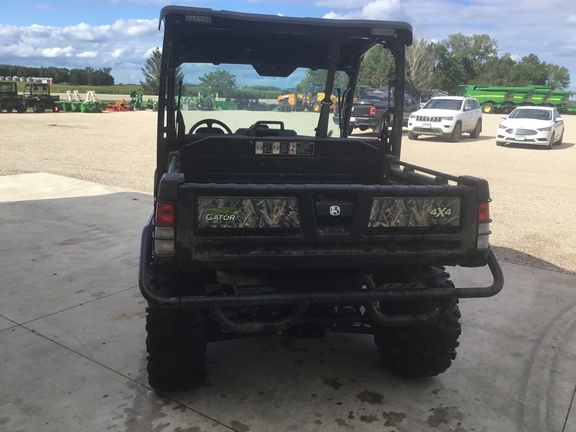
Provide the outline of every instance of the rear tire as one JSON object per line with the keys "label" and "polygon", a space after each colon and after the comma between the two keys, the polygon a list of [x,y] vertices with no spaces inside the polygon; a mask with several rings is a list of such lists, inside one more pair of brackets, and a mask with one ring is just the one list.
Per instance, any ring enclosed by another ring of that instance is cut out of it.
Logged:
{"label": "rear tire", "polygon": [[9,108],[6,108],[7,113],[11,113],[13,112],[13,108],[11,107],[7,107]]}
{"label": "rear tire", "polygon": [[[374,339],[385,366],[395,374],[406,377],[429,377],[439,375],[449,368],[456,356],[456,349],[459,345],[458,339],[461,333],[461,326],[459,322],[461,315],[456,301],[442,318],[430,324],[413,326],[376,326]],[[450,288],[454,287],[443,267],[422,267],[413,272],[414,278],[431,288]],[[437,301],[407,302],[382,303],[382,309],[385,314],[425,313],[434,309],[439,305]]]}
{"label": "rear tire", "polygon": [[198,387],[204,384],[206,380],[206,352],[207,348],[206,329],[206,320],[207,313],[205,309],[167,309],[150,306],[147,309],[146,327],[147,333],[146,343],[148,355],[148,363],[147,367],[149,384],[155,389],[161,391],[184,391]]}

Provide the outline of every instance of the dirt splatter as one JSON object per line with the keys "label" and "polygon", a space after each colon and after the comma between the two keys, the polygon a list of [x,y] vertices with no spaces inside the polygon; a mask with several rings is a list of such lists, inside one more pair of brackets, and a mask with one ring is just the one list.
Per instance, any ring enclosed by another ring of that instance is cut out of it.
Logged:
{"label": "dirt splatter", "polygon": [[442,424],[448,424],[452,420],[462,420],[464,416],[458,407],[449,407],[441,406],[439,407],[430,409],[429,412],[432,412],[426,422],[429,426],[434,427],[438,427]]}
{"label": "dirt splatter", "polygon": [[379,419],[377,416],[373,415],[361,415],[360,418],[361,421],[369,424],[378,421]]}
{"label": "dirt splatter", "polygon": [[354,429],[354,426],[349,425],[344,419],[338,418],[334,421],[340,426],[345,427],[348,429]]}
{"label": "dirt splatter", "polygon": [[378,404],[382,404],[384,400],[383,395],[373,392],[366,390],[365,390],[360,393],[357,396],[360,401],[375,405]]}
{"label": "dirt splatter", "polygon": [[332,387],[336,390],[338,390],[344,385],[335,379],[322,376],[321,376],[323,383]]}
{"label": "dirt splatter", "polygon": [[230,423],[230,424],[233,429],[237,432],[248,432],[250,429],[248,425],[243,424],[240,422],[236,420],[235,420]]}
{"label": "dirt splatter", "polygon": [[385,426],[389,427],[393,427],[403,422],[403,421],[407,416],[405,415],[407,414],[390,411],[391,412],[383,412],[383,418],[385,422]]}
{"label": "dirt splatter", "polygon": [[195,426],[188,428],[184,428],[178,427],[174,429],[174,432],[201,432],[201,430],[199,427]]}

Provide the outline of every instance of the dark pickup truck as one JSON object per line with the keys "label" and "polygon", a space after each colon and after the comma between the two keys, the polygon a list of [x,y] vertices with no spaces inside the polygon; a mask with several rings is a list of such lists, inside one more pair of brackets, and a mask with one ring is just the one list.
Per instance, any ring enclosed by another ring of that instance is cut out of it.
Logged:
{"label": "dark pickup truck", "polygon": [[[387,115],[392,113],[395,97],[393,88],[369,88],[361,91],[358,98],[353,102],[349,126],[349,134],[356,128],[365,131],[372,128],[376,133],[380,133],[384,124],[390,124],[391,120]],[[404,92],[403,115],[403,126],[407,126],[408,120],[411,113],[420,109],[420,103],[415,100],[407,91]],[[340,116],[337,107],[335,107],[333,121],[338,125]]]}
{"label": "dark pickup truck", "polygon": [[[450,175],[400,161],[404,83],[405,48],[412,43],[412,27],[404,22],[296,18],[172,6],[162,9],[160,21],[165,26],[160,79],[154,205],[142,233],[139,274],[140,290],[148,302],[146,322],[149,382],[154,389],[178,391],[201,386],[207,378],[207,343],[250,336],[322,337],[328,332],[372,334],[385,367],[402,376],[427,377],[445,372],[455,358],[461,329],[458,299],[496,295],[503,286],[503,276],[490,244],[489,186],[485,180],[468,176]],[[239,74],[247,83],[276,81],[287,88],[294,76],[305,76],[307,70],[326,71],[325,94],[318,113],[256,112],[241,116],[225,110],[207,112],[179,110],[183,83],[177,77],[180,71],[196,71],[199,67],[206,72],[224,70]],[[379,43],[391,51],[397,65],[390,127],[375,137],[347,137],[356,80],[363,54]],[[454,287],[444,266],[489,267],[495,281],[488,287]],[[348,74],[350,81],[339,105],[343,122],[337,133],[329,129],[334,83],[338,72]]]}

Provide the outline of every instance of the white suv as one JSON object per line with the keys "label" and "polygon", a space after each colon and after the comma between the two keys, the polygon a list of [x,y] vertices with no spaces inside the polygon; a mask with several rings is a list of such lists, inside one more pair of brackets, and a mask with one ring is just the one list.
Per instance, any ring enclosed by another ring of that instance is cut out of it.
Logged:
{"label": "white suv", "polygon": [[418,139],[418,135],[434,135],[448,138],[451,142],[456,142],[460,140],[462,133],[470,133],[471,138],[478,138],[482,130],[482,110],[477,100],[473,98],[454,96],[433,97],[419,110],[411,114],[408,123],[408,138],[412,140]]}

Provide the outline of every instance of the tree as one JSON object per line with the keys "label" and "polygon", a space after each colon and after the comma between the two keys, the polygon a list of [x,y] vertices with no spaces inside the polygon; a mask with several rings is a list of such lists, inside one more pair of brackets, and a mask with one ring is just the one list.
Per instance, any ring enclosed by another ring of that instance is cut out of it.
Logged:
{"label": "tree", "polygon": [[[306,94],[307,90],[308,84],[313,83],[325,83],[328,75],[328,71],[323,69],[321,70],[316,70],[308,69],[306,72],[306,77],[296,86],[295,91],[298,93]],[[338,88],[342,90],[342,91],[348,87],[348,83],[349,79],[346,73],[341,71],[337,71],[335,77],[333,94],[336,94]]]}
{"label": "tree", "polygon": [[517,63],[512,59],[510,54],[506,53],[502,57],[498,58],[497,57],[489,58],[486,62],[483,73],[474,80],[474,82],[470,82],[467,84],[481,84],[501,86],[515,86],[518,81],[518,73],[515,67]]}
{"label": "tree", "polygon": [[453,55],[449,52],[446,46],[442,44],[438,44],[434,48],[436,59],[436,65],[434,69],[434,77],[435,87],[446,91],[452,94],[457,94],[459,85],[469,83],[468,75],[462,63]]}
{"label": "tree", "polygon": [[406,55],[406,88],[409,93],[416,97],[426,94],[433,88],[434,77],[433,72],[435,61],[434,47],[432,43],[421,36],[414,38],[412,45],[407,48]]}
{"label": "tree", "polygon": [[517,85],[525,86],[530,85],[546,85],[547,83],[549,71],[548,66],[540,61],[537,55],[531,53],[527,56],[523,57],[521,62],[516,64],[515,68],[518,74],[518,81]]}
{"label": "tree", "polygon": [[547,84],[554,89],[567,89],[570,85],[570,75],[569,71],[566,67],[553,64],[548,64],[548,75]]}
{"label": "tree", "polygon": [[367,52],[361,64],[357,86],[359,88],[368,88],[372,87],[377,88],[387,87],[390,80],[394,78],[395,73],[395,61],[392,53],[381,45],[376,45]]}
{"label": "tree", "polygon": [[468,74],[473,78],[481,73],[484,65],[488,59],[497,57],[499,51],[497,41],[490,38],[487,34],[468,36],[459,33],[448,36],[448,38],[442,42],[452,54],[463,63]]}
{"label": "tree", "polygon": [[234,97],[238,88],[236,82],[236,76],[225,70],[217,68],[216,71],[210,72],[199,78],[199,80],[206,91],[214,93],[218,93],[219,97]]}
{"label": "tree", "polygon": [[[140,81],[140,85],[144,94],[155,95],[159,93],[161,65],[162,61],[162,54],[159,48],[155,48],[146,61],[145,66],[141,70],[146,81]],[[181,66],[177,69],[176,78],[176,86],[178,86],[178,82],[183,81],[184,77]]]}
{"label": "tree", "polygon": [[143,93],[153,95],[157,95],[159,92],[160,75],[162,55],[158,47],[152,51],[152,52],[146,61],[145,66],[141,70],[144,76],[144,82],[140,81]]}

